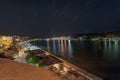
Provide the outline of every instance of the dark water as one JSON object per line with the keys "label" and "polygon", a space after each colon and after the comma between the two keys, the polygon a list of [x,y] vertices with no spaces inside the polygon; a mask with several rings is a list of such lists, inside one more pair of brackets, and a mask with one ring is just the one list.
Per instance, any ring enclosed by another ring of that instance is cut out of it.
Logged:
{"label": "dark water", "polygon": [[120,80],[120,42],[116,39],[105,39],[100,41],[84,40],[50,40],[33,42],[31,43],[42,48],[43,49],[53,53],[53,54],[58,56],[78,66],[86,70],[87,71],[92,73],[106,80]]}

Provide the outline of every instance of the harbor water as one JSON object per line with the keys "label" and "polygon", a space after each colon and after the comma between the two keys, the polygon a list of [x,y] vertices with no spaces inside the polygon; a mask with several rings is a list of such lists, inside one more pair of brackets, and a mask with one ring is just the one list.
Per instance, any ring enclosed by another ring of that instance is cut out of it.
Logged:
{"label": "harbor water", "polygon": [[93,74],[106,80],[119,80],[120,78],[120,45],[119,40],[113,39],[106,39],[102,40],[44,40],[34,41],[30,43],[41,48],[52,53],[53,54],[79,67]]}

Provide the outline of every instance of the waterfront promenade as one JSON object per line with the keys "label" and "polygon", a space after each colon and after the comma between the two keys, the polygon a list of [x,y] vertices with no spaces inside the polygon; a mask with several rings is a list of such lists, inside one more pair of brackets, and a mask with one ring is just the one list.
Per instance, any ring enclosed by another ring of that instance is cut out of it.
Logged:
{"label": "waterfront promenade", "polygon": [[[72,73],[73,77],[74,75],[78,77],[74,77],[73,80],[77,80],[75,79],[80,80],[102,80],[102,78],[100,78],[82,69],[64,60],[58,57],[57,57],[46,51],[42,50],[44,52],[46,53],[44,54],[50,55],[55,57],[63,62],[64,68],[68,70],[67,73],[67,75],[69,71],[71,75]],[[33,48],[31,49],[34,50],[33,47],[34,46],[27,46],[29,45],[30,45],[29,42],[26,41],[27,43],[24,43],[21,45],[25,47],[23,48],[29,49]],[[37,48],[41,50],[39,47]],[[28,48],[26,48],[26,47],[27,47]],[[64,70],[63,69],[63,71],[64,71]],[[65,73],[65,75],[66,75],[66,74]],[[70,78],[70,75],[69,76]],[[67,80],[68,80],[68,79],[67,78]],[[25,44],[25,46],[24,45]],[[28,45],[27,45],[27,44],[28,44]]]}
{"label": "waterfront promenade", "polygon": [[[19,61],[17,63],[15,59],[14,59],[15,61],[7,59],[1,58],[0,59],[0,64],[1,62],[0,66],[1,70],[0,74],[1,80],[28,80],[28,79],[31,80],[35,80],[33,79],[40,80],[102,80],[102,79],[82,69],[62,59],[53,55],[50,53],[48,52],[43,50],[41,51],[45,51],[44,52],[48,54],[46,55],[51,55],[51,56],[55,57],[55,58],[60,60],[63,61],[63,67],[62,71],[66,71],[66,74],[61,74],[60,75],[61,71],[60,72],[52,71],[51,70],[47,68],[47,69],[40,67],[41,68],[37,67],[34,66],[30,64],[29,65],[25,60],[24,58],[22,62],[20,59],[16,59]],[[26,54],[23,52],[25,52],[24,50],[33,48],[36,48],[38,47],[33,46],[35,47],[31,46],[29,46],[29,47],[25,44],[27,43],[23,43],[21,46],[25,49],[21,49],[24,51],[20,51],[18,52],[23,54],[17,54],[22,57],[23,57],[22,55]],[[41,50],[39,47],[38,48],[39,49]],[[27,64],[25,64],[26,62]],[[19,63],[20,62],[22,63]]]}

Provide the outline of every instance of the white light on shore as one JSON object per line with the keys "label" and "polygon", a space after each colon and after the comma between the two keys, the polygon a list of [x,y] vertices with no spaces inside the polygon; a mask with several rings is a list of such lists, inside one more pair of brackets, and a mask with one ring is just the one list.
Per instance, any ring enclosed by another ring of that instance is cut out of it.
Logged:
{"label": "white light on shore", "polygon": [[24,49],[23,49],[19,51],[18,56],[21,57],[24,55]]}

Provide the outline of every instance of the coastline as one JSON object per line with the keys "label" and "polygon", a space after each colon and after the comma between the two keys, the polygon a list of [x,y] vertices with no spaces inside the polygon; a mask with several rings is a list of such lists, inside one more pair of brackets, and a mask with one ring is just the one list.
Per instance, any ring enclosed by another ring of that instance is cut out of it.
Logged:
{"label": "coastline", "polygon": [[[73,64],[72,64],[69,62],[56,56],[49,52],[40,48],[41,47],[38,47],[29,43],[27,46],[26,43],[21,44],[19,45],[23,48],[20,50],[19,51],[19,52],[17,56],[19,56],[15,58],[15,54],[13,57],[14,57],[14,61],[17,62],[19,62],[23,64],[30,64],[25,61],[25,57],[26,55],[24,51],[27,50],[32,50],[30,51],[34,50],[38,50],[37,49],[42,51],[46,53],[45,54],[47,57],[48,55],[54,57],[57,61],[57,59],[61,61],[62,62],[63,69],[61,70],[64,72],[58,71],[60,70],[55,71],[51,70],[52,67],[57,64],[57,68],[58,66],[58,64],[62,65],[60,64],[62,63],[57,63],[55,63],[49,66],[45,67],[42,68],[49,70],[47,71],[50,71],[56,75],[53,76],[56,76],[60,78],[60,80],[103,80],[102,78],[95,76],[97,75],[92,74],[81,68],[76,66]],[[63,78],[65,77],[67,76],[67,78],[65,79]],[[32,66],[34,65],[29,65]],[[50,79],[53,80],[55,79]],[[16,78],[15,80],[17,80]],[[57,80],[56,78],[55,80]]]}
{"label": "coastline", "polygon": [[[41,48],[34,45],[33,47],[33,45],[29,43],[29,45],[31,45],[33,49],[34,46],[35,49],[39,49],[45,52],[46,55],[51,55],[56,58],[62,61],[64,66],[65,67],[69,69],[71,68],[72,70],[77,72],[80,76],[81,78],[82,76],[83,80],[103,80],[103,79],[91,73],[90,73],[83,69],[79,67],[78,67],[71,63],[67,61],[62,59],[63,58],[60,58],[45,50],[41,49]],[[29,49],[30,49],[30,48],[29,47]]]}
{"label": "coastline", "polygon": [[90,73],[83,69],[74,65],[75,64],[72,64],[69,62],[58,57],[52,54],[47,51],[43,50],[44,51],[48,54],[53,56],[56,57],[56,58],[61,60],[62,62],[63,60],[63,65],[76,71],[82,76],[89,80],[103,80],[103,79],[91,73]]}

